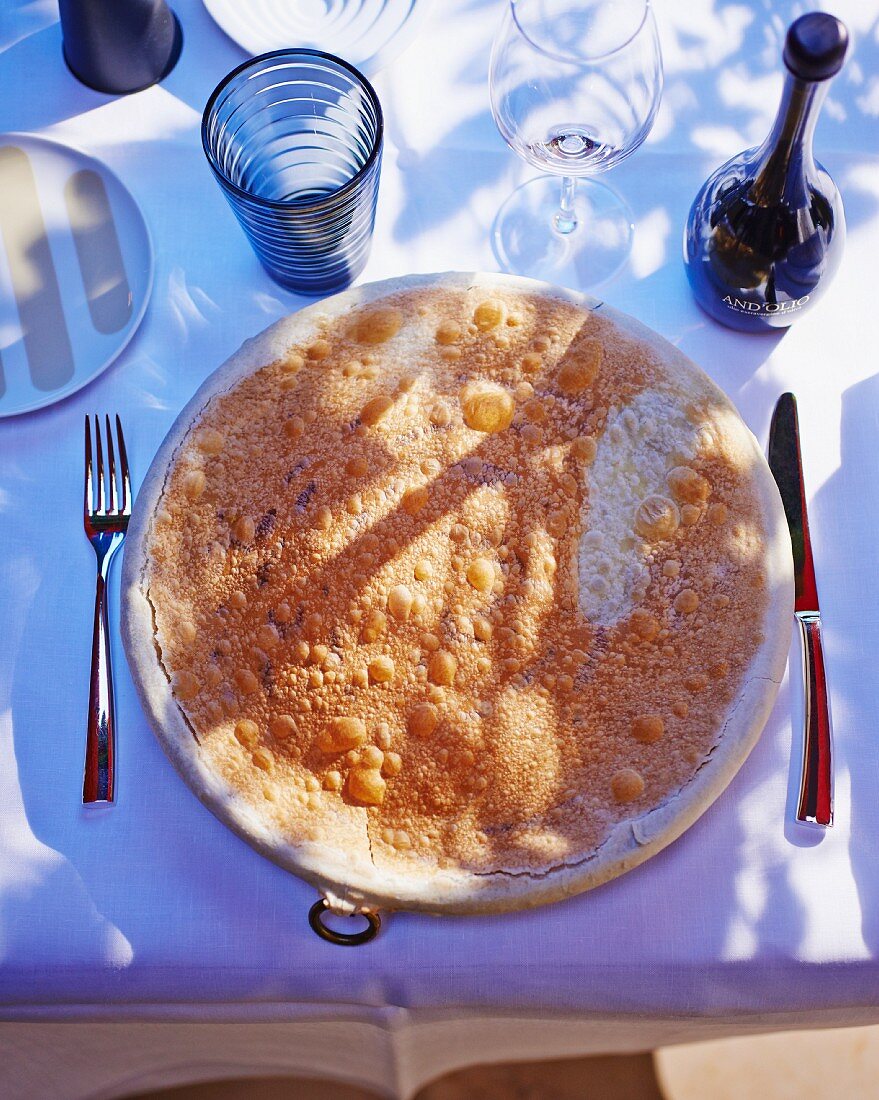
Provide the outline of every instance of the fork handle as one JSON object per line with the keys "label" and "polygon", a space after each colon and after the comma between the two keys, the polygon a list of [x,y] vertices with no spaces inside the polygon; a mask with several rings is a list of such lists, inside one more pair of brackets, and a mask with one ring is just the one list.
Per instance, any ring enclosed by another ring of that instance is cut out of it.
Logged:
{"label": "fork handle", "polygon": [[805,724],[803,750],[803,766],[797,814],[798,821],[829,827],[833,821],[832,731],[822,643],[820,617],[816,614],[800,612],[796,615],[802,634],[804,687],[805,691]]}
{"label": "fork handle", "polygon": [[114,802],[115,721],[107,608],[107,582],[103,570],[99,570],[97,577],[93,632],[86,749],[82,800],[84,804],[99,802]]}

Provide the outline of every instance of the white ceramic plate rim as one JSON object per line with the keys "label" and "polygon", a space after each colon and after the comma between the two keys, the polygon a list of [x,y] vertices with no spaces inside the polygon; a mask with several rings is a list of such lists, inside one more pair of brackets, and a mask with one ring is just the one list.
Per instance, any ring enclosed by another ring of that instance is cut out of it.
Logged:
{"label": "white ceramic plate rim", "polygon": [[[431,0],[412,0],[411,13],[398,30],[377,50],[364,59],[339,53],[328,41],[319,47],[311,45],[306,48],[318,48],[340,57],[366,76],[371,76],[382,69],[403,52],[412,41],[419,30]],[[204,7],[225,35],[252,57],[276,49],[293,48],[289,42],[279,42],[272,46],[258,42],[257,37],[250,37],[240,21],[240,4],[232,0],[203,0]],[[234,13],[231,20],[228,14],[230,9]]]}
{"label": "white ceramic plate rim", "polygon": [[152,293],[155,267],[155,256],[151,233],[140,206],[129,189],[117,174],[102,161],[74,145],[26,132],[5,131],[0,133],[0,144],[7,142],[26,149],[30,143],[79,159],[100,174],[111,178],[128,196],[143,230],[146,243],[148,265],[143,300],[134,313],[120,342],[107,359],[84,377],[74,379],[67,385],[44,395],[23,407],[5,410],[0,407],[0,419],[6,419],[40,410],[64,400],[87,386],[106,371],[124,351],[139,328],[144,316]]}

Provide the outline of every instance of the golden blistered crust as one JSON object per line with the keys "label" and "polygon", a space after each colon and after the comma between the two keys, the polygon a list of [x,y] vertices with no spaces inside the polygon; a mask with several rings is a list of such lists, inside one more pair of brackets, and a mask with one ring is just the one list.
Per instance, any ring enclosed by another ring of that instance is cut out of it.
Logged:
{"label": "golden blistered crust", "polygon": [[[191,783],[250,840],[345,900],[464,909],[528,903],[592,884],[577,869],[592,861],[594,882],[626,868],[683,829],[725,785],[759,731],[784,664],[778,610],[789,611],[789,566],[777,551],[778,510],[759,454],[728,402],[700,372],[639,326],[516,280],[447,278],[420,279],[335,306],[327,302],[253,349],[191,406],[155,466],[126,563],[126,641],[149,710]],[[714,757],[716,777],[700,783],[699,774]]]}

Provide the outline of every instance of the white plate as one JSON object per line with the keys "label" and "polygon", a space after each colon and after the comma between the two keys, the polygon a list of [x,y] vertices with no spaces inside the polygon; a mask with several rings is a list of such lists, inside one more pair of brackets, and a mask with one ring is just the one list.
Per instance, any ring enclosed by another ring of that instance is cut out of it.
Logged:
{"label": "white plate", "polygon": [[0,134],[0,418],[43,408],[79,390],[109,366],[126,346],[143,317],[152,285],[153,255],[149,235],[138,205],[119,179],[101,162],[63,144],[27,134]]}
{"label": "white plate", "polygon": [[366,74],[374,73],[392,60],[412,39],[427,6],[427,0],[204,0],[205,7],[226,34],[252,55],[293,47],[317,49],[336,55]]}

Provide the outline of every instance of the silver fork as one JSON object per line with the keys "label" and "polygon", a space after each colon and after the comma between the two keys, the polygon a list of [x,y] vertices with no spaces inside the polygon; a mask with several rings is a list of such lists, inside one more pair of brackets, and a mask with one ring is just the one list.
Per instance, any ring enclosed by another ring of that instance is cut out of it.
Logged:
{"label": "silver fork", "polygon": [[84,529],[97,557],[97,580],[93,632],[86,751],[82,803],[114,802],[115,721],[107,605],[107,581],[111,560],[124,539],[130,516],[131,495],[128,462],[120,419],[115,417],[118,444],[121,502],[117,508],[116,466],[110,417],[105,415],[107,463],[104,463],[100,421],[95,415],[95,474],[93,478],[92,438],[89,417],[85,417]]}

